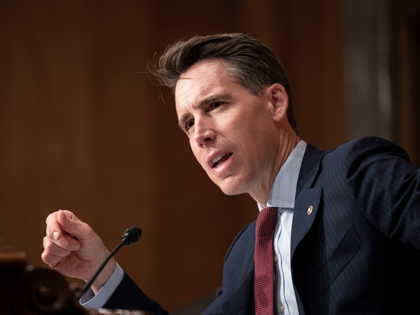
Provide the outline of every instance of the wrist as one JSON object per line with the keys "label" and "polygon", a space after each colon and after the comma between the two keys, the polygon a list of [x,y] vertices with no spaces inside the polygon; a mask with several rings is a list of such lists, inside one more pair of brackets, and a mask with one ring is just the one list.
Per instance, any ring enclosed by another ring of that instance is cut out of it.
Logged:
{"label": "wrist", "polygon": [[114,258],[111,258],[104,268],[93,283],[91,287],[92,290],[95,294],[96,295],[99,291],[106,283],[112,275],[114,272],[116,268],[116,262]]}

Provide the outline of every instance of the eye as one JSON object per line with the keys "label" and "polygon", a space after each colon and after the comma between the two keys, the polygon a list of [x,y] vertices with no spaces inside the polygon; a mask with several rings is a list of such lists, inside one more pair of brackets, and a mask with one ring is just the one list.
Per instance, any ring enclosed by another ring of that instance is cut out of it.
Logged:
{"label": "eye", "polygon": [[185,131],[188,131],[194,124],[194,120],[190,120],[186,122],[185,125]]}
{"label": "eye", "polygon": [[213,110],[219,107],[225,103],[221,101],[216,101],[218,102],[214,102],[210,104],[210,110]]}

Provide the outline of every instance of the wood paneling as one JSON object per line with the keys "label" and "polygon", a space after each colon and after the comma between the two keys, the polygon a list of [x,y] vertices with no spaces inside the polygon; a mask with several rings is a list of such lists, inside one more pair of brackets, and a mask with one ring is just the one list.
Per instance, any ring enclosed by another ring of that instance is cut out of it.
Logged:
{"label": "wood paneling", "polygon": [[135,224],[142,228],[143,236],[137,245],[124,249],[115,257],[143,290],[171,311],[197,297],[220,286],[223,258],[233,238],[247,222],[252,221],[257,215],[256,203],[247,196],[227,197],[209,180],[190,152],[187,140],[177,127],[173,100],[169,92],[164,92],[165,104],[158,99],[158,88],[151,84],[145,71],[147,62],[173,40],[192,35],[220,32],[244,32],[261,39],[279,55],[290,76],[294,89],[296,113],[302,138],[322,148],[335,146],[346,140],[346,120],[343,69],[343,35],[340,2],[331,0],[290,2],[273,0],[199,1],[20,1],[5,0],[0,3],[0,233],[5,242],[27,252],[30,263],[40,265],[46,215],[58,209],[70,209],[94,228],[110,249],[116,244],[125,228]]}
{"label": "wood paneling", "polygon": [[283,22],[280,28],[282,45],[279,49],[279,56],[290,77],[294,94],[297,122],[301,136],[305,140],[323,149],[335,147],[347,141],[347,114],[344,71],[345,59],[344,51],[345,47],[345,36],[342,1],[321,0],[323,1],[284,1],[282,8],[282,13]]}
{"label": "wood paneling", "polygon": [[420,0],[406,0],[400,1],[396,7],[396,32],[398,47],[398,62],[396,72],[397,77],[399,81],[398,88],[398,98],[397,103],[399,132],[398,137],[398,143],[406,149],[414,163],[420,167],[420,148],[419,144],[420,134],[420,126],[419,122],[420,116],[420,91],[419,86],[420,60],[418,56],[420,55]]}

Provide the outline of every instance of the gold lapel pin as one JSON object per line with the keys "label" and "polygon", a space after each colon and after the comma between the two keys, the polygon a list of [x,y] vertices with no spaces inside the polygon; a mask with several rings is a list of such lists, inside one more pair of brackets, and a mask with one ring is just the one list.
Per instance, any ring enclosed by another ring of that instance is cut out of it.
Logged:
{"label": "gold lapel pin", "polygon": [[308,215],[312,215],[311,214],[313,210],[313,206],[312,205],[308,208],[307,213]]}

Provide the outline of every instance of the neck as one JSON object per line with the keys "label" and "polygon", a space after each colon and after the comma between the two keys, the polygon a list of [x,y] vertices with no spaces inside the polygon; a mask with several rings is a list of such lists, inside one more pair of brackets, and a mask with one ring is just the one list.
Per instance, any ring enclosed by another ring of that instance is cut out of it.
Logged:
{"label": "neck", "polygon": [[252,198],[262,207],[266,207],[271,188],[277,175],[281,168],[284,164],[289,156],[300,140],[300,139],[292,129],[287,132],[280,133],[278,145],[277,153],[272,164],[271,168],[268,169],[267,179],[259,185],[255,191],[249,193]]}

